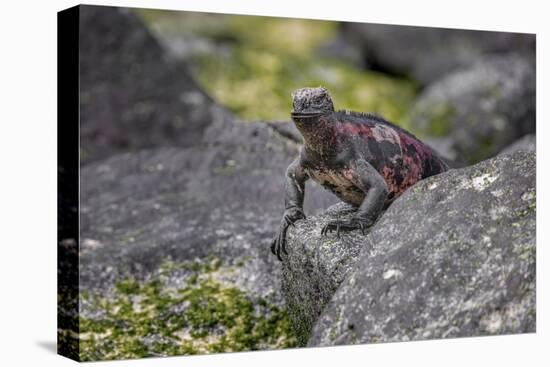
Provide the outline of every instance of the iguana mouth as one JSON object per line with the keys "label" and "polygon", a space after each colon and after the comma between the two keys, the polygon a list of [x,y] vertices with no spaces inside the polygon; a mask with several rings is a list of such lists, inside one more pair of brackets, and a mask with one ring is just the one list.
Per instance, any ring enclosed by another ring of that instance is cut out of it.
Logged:
{"label": "iguana mouth", "polygon": [[323,114],[323,112],[291,112],[291,117],[294,118],[310,118],[317,117]]}

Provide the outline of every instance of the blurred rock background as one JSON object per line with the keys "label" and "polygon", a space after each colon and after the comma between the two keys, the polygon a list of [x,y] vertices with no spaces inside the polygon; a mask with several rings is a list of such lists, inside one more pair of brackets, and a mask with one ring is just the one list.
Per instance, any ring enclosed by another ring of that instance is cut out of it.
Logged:
{"label": "blurred rock background", "polygon": [[[245,16],[89,6],[80,6],[80,110],[81,158],[80,331],[81,359],[110,359],[292,347],[305,343],[297,340],[287,314],[281,288],[281,266],[269,252],[269,243],[276,230],[283,210],[283,172],[298,152],[300,138],[289,118],[291,92],[298,87],[323,85],[331,91],[337,108],[374,112],[412,131],[460,166],[474,164],[504,151],[535,148],[535,35]],[[305,211],[318,214],[337,200],[309,182]]]}

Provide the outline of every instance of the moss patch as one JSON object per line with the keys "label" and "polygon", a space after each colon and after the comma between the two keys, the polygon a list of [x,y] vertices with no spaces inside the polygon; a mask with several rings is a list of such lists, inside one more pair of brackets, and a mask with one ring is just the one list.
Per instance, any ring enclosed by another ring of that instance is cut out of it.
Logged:
{"label": "moss patch", "polygon": [[422,120],[426,120],[425,126],[421,129],[424,135],[440,137],[446,136],[451,132],[452,126],[452,119],[457,115],[454,106],[449,103],[436,103],[425,108],[420,114]]}
{"label": "moss patch", "polygon": [[337,22],[253,16],[243,16],[197,13],[152,11],[144,10],[139,13],[145,21],[158,31],[168,37],[200,37],[216,45],[213,49],[197,54],[191,60],[195,75],[202,86],[217,100],[245,120],[288,120],[291,106],[290,95],[293,90],[306,86],[325,86],[331,91],[336,107],[378,113],[399,124],[411,105],[416,89],[412,82],[357,68],[349,64],[320,55],[316,51],[321,45],[334,37],[337,30]]}
{"label": "moss patch", "polygon": [[[191,354],[257,350],[294,347],[296,343],[285,312],[263,299],[252,299],[239,288],[224,284],[216,279],[216,273],[227,270],[218,259],[208,262],[164,263],[155,277],[143,283],[131,278],[119,281],[115,286],[111,296],[86,293],[81,295],[83,301],[90,302],[92,306],[101,316],[90,318],[80,317],[80,347],[81,359],[86,361],[95,360],[120,359]],[[181,287],[175,288],[167,285],[167,281],[174,274],[183,269],[187,273]]]}
{"label": "moss patch", "polygon": [[476,143],[474,147],[470,152],[464,152],[464,155],[468,163],[474,164],[483,160],[491,156],[496,153],[495,148],[496,148],[495,141],[494,137],[485,135],[481,135],[476,137]]}
{"label": "moss patch", "polygon": [[429,128],[429,132],[434,136],[445,136],[449,134],[451,130],[452,126],[452,119],[455,117],[456,113],[454,106],[451,104],[441,104],[434,107],[433,115],[430,122]]}

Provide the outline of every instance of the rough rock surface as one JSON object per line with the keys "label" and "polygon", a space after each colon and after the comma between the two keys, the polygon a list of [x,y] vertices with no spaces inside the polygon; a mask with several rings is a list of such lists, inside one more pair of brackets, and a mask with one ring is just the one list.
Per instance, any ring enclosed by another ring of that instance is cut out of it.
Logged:
{"label": "rough rock surface", "polygon": [[[278,303],[279,265],[268,249],[283,212],[283,191],[284,171],[297,153],[297,145],[279,135],[263,123],[233,123],[212,124],[205,133],[204,145],[187,148],[167,148],[120,154],[104,161],[90,163],[81,170],[81,289],[108,289],[115,281],[131,276],[139,280],[145,279],[165,261],[169,260],[174,262],[215,257],[221,259],[225,265],[244,264],[234,281],[255,295],[268,296]],[[321,189],[310,185],[305,208],[309,213],[328,206],[336,201]]]}
{"label": "rough rock surface", "polygon": [[288,256],[284,258],[283,289],[291,318],[302,345],[309,339],[309,346],[396,341],[451,337],[528,332],[535,331],[535,154],[531,152],[518,152],[508,155],[503,155],[467,168],[453,170],[421,181],[392,204],[366,236],[355,232],[342,234],[340,240],[333,235],[321,237],[319,231],[329,219],[350,214],[341,203],[322,215],[296,223],[296,228],[289,230]]}
{"label": "rough rock surface", "polygon": [[512,55],[505,57],[488,59],[478,63],[470,68],[457,71],[432,84],[420,95],[411,112],[411,123],[415,130],[425,136],[439,137],[448,142],[449,150],[448,155],[450,159],[464,163],[475,163],[495,155],[503,148],[524,135],[535,132],[535,67],[533,62],[526,58],[516,55]]}
{"label": "rough rock surface", "polygon": [[283,255],[283,295],[286,301],[288,313],[299,342],[302,346],[306,344],[315,320],[329,301],[339,286],[349,274],[351,267],[364,245],[363,236],[358,232],[350,232],[337,241],[333,235],[323,238],[320,233],[324,225],[330,220],[336,217],[345,218],[351,215],[355,211],[352,207],[343,203],[338,203],[319,215],[295,222],[295,227],[290,227],[287,235],[288,243],[287,247],[288,255]]}
{"label": "rough rock surface", "polygon": [[489,55],[502,54],[511,52],[534,53],[535,43],[535,35],[529,34],[479,31],[377,24],[343,23],[340,32],[340,37],[327,50],[334,50],[336,56],[343,56],[354,63],[358,57],[353,53],[341,51],[349,49],[345,44],[350,44],[361,51],[364,65],[368,68],[377,69],[386,72],[413,77],[422,85],[427,85],[453,70],[470,65],[481,58]]}
{"label": "rough rock surface", "polygon": [[351,275],[341,285],[317,322],[309,342],[312,346],[341,344],[382,342],[514,333],[534,332],[536,327],[535,266],[535,227],[536,223],[535,154],[531,152],[517,152],[512,154],[500,156],[465,169],[456,170],[422,181],[391,206],[366,239],[365,244]]}
{"label": "rough rock surface", "polygon": [[86,31],[80,32],[80,113],[81,161],[85,163],[110,156],[117,153],[162,146],[190,146],[196,144],[211,122],[230,118],[229,114],[215,103],[193,80],[186,65],[178,60],[171,59],[148,30],[130,9],[80,5],[80,28]]}

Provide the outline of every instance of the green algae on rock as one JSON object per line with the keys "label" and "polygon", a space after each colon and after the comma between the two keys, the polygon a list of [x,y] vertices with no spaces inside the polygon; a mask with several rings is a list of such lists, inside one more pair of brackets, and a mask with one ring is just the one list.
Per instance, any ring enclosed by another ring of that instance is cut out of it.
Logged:
{"label": "green algae on rock", "polygon": [[394,121],[400,121],[408,109],[414,96],[414,89],[411,83],[394,79],[375,72],[362,72],[349,65],[335,60],[319,59],[314,60],[316,56],[305,57],[294,55],[282,55],[263,50],[253,50],[238,46],[233,49],[230,55],[224,59],[209,55],[200,57],[200,68],[198,72],[198,79],[208,92],[240,117],[247,120],[254,119],[279,120],[288,119],[288,112],[291,108],[290,103],[289,92],[305,85],[326,87],[333,91],[337,103],[358,110],[376,112]]}
{"label": "green algae on rock", "polygon": [[[81,293],[81,302],[89,302],[97,314],[93,316],[80,318],[80,344],[81,360],[104,360],[205,353],[210,353],[287,348],[296,346],[296,340],[291,331],[285,311],[262,298],[254,300],[249,297],[242,290],[223,281],[223,272],[230,272],[236,269],[223,266],[218,258],[207,262],[198,261],[179,263],[165,262],[155,276],[143,283],[131,278],[117,282],[111,295],[92,294],[88,292]],[[169,278],[181,268],[189,273],[178,288],[168,282]]]}
{"label": "green algae on rock", "polygon": [[[381,73],[366,71],[347,63],[316,53],[321,46],[336,36],[337,22],[314,20],[198,13],[150,11],[144,10],[139,13],[152,28],[161,42],[191,65],[200,84],[217,100],[245,120],[276,120],[287,119],[290,106],[289,92],[305,85],[314,86],[322,85],[334,92],[338,104],[356,110],[375,112],[399,123],[412,105],[416,87],[411,81],[387,76]],[[194,40],[200,39],[202,46],[193,47]]]}

